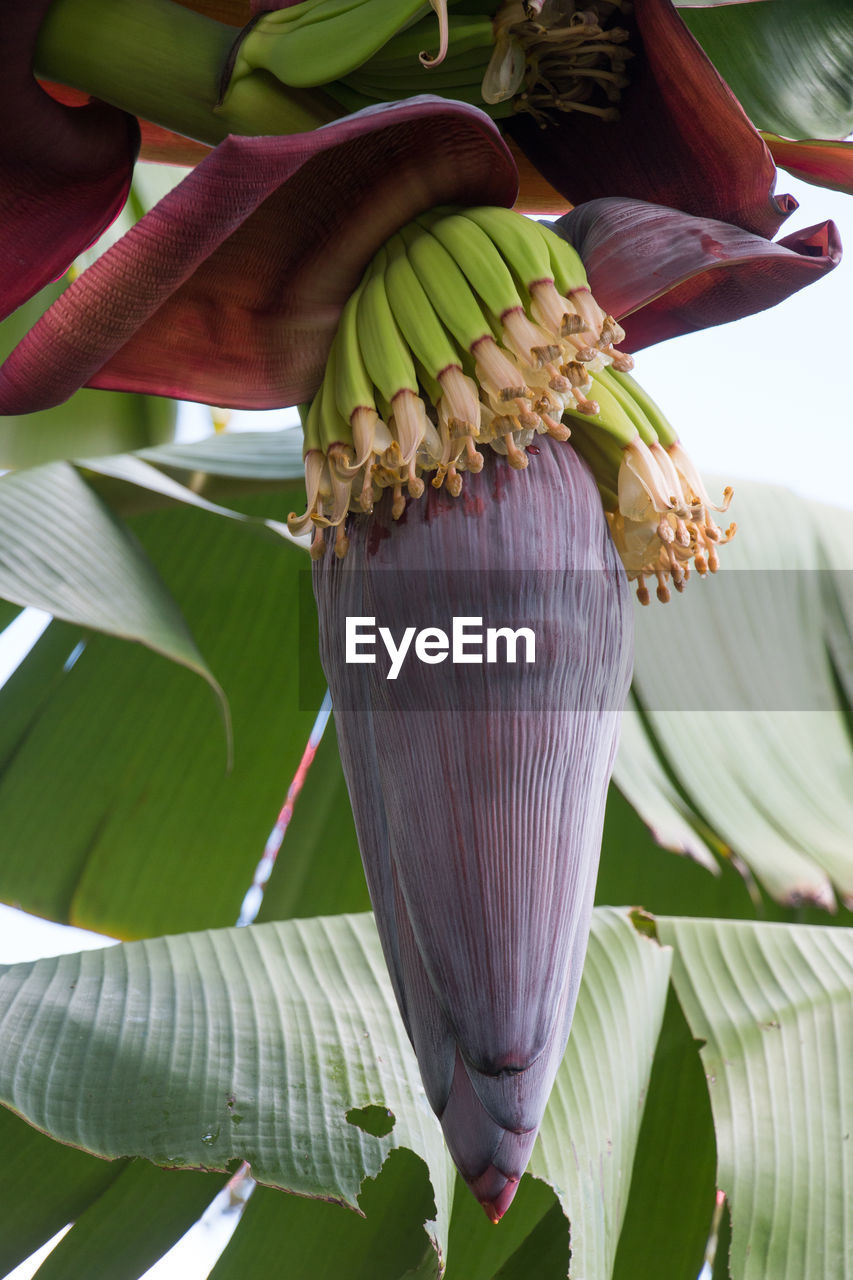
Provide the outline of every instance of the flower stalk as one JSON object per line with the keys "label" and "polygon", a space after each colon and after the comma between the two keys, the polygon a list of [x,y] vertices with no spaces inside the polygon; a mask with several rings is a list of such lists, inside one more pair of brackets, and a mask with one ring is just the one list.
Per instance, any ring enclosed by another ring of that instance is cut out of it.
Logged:
{"label": "flower stalk", "polygon": [[53,0],[40,28],[34,65],[39,76],[75,88],[175,132],[214,146],[229,134],[292,133],[310,130],[335,118],[340,112],[320,94],[289,88],[268,77],[233,77],[233,54],[239,33],[229,25],[210,19],[170,0]]}

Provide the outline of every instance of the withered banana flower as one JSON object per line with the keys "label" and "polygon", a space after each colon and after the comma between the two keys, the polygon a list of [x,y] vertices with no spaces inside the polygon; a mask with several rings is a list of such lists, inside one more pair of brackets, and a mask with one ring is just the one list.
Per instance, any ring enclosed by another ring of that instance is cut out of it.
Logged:
{"label": "withered banana flower", "polygon": [[[340,746],[377,925],[404,1022],[417,1054],[428,1099],[440,1119],[450,1151],[472,1191],[495,1222],[506,1212],[528,1160],[571,1024],[586,948],[598,861],[604,804],[631,669],[632,627],[627,585],[607,530],[593,478],[571,447],[545,438],[531,467],[519,474],[494,452],[468,480],[463,502],[433,488],[394,522],[388,494],[370,515],[350,518],[348,556],[340,561],[330,549],[314,569],[324,667],[331,688]],[[478,618],[495,627],[529,627],[536,636],[535,664],[430,665],[414,660],[391,682],[382,666],[346,664],[344,645],[346,617],[373,617],[397,635],[410,626],[451,629],[453,616]]]}
{"label": "withered banana flower", "polygon": [[505,124],[507,130],[543,175],[575,205],[599,197],[617,195],[649,201],[736,225],[769,239],[797,204],[788,197],[774,197],[776,171],[770,152],[732,93],[680,17],[671,0],[635,0],[631,6],[621,6],[617,24],[629,34],[624,46],[634,54],[624,72],[629,83],[621,90],[617,119],[609,123],[581,113],[553,120],[543,128],[529,115],[519,114]]}

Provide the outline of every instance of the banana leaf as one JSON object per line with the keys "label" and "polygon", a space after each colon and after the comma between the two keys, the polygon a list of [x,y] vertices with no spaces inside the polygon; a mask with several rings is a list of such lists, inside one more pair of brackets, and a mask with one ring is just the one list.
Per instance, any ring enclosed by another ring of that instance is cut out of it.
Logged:
{"label": "banana leaf", "polygon": [[757,128],[792,138],[843,138],[853,131],[853,100],[849,72],[853,50],[853,15],[846,0],[776,0],[772,3],[740,3],[699,7],[679,5],[684,21],[722,75]]}
{"label": "banana leaf", "polygon": [[[57,1172],[71,1159],[81,1180],[72,1204],[58,1174],[47,1199],[56,1207],[22,1225],[7,1218],[3,1239],[27,1238],[29,1248],[66,1211],[80,1216],[61,1246],[71,1266],[84,1257],[94,1269],[115,1245],[108,1204],[122,1211],[135,1187],[165,1211],[161,1188],[172,1186],[175,1199],[157,1234],[160,1248],[207,1198],[198,1168],[223,1171],[245,1155],[268,1187],[246,1214],[219,1264],[219,1280],[238,1275],[239,1265],[267,1266],[286,1247],[290,1275],[346,1274],[429,1275],[521,1276],[525,1256],[545,1278],[566,1275],[566,1217],[571,1227],[571,1276],[597,1280],[649,1274],[669,1280],[696,1272],[713,1209],[715,1182],[729,1197],[732,1233],[718,1272],[735,1280],[757,1278],[845,1280],[852,1208],[848,1133],[853,1067],[850,1041],[853,940],[851,930],[649,917],[597,908],[575,1028],[534,1158],[535,1184],[519,1192],[522,1221],[505,1240],[476,1255],[477,1231],[460,1208],[435,1121],[422,1105],[414,1060],[399,1022],[370,916],[345,916],[175,936],[0,970],[0,1094],[4,1103],[63,1142],[96,1151],[117,1165],[57,1146]],[[1,1111],[0,1121],[39,1156],[48,1140]],[[134,1276],[146,1260],[131,1229],[130,1261],[102,1274]],[[454,1269],[453,1250],[479,1258],[473,1271]],[[627,1267],[637,1244],[656,1252]],[[362,1221],[324,1196],[367,1212]],[[60,1270],[61,1253],[48,1275],[84,1273]],[[392,1126],[374,1123],[383,1108]],[[679,1163],[660,1168],[663,1153]],[[209,1175],[210,1198],[221,1183]],[[674,1187],[675,1203],[658,1192]]]}

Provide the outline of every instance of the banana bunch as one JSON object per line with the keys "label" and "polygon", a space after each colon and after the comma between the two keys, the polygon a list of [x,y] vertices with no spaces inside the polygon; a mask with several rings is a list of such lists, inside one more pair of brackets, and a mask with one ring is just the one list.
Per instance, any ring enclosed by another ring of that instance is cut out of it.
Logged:
{"label": "banana bunch", "polygon": [[386,488],[391,490],[394,519],[425,492],[425,479],[458,497],[465,472],[482,470],[486,445],[517,471],[529,466],[528,448],[538,433],[574,443],[596,478],[617,548],[643,602],[649,601],[645,577],[657,577],[659,600],[669,599],[668,581],[681,590],[693,563],[700,575],[717,570],[717,546],[733,535],[734,525],[724,535],[710,514],[727,506],[714,507],[692,463],[660,410],[631,378],[632,358],[618,349],[625,331],[595,303],[577,251],[543,225],[504,208],[479,207],[461,210],[434,209],[405,226],[378,251],[343,310],[321,387],[303,414],[307,509],[301,517],[291,514],[287,524],[295,536],[313,529],[312,556],[324,554],[325,530],[334,528],[337,555],[347,553],[346,517],[350,511],[369,513]]}
{"label": "banana bunch", "polygon": [[[302,0],[295,4],[265,12],[249,27],[238,48],[234,76],[238,79],[252,71],[265,71],[284,84],[294,87],[314,87],[338,80],[371,59],[398,33],[417,23],[419,46],[414,56],[427,69],[442,62],[448,49],[447,0]],[[425,51],[425,44],[434,43],[436,17],[438,21],[438,48],[434,56]],[[408,91],[391,96],[404,98],[412,93],[410,62]],[[429,24],[417,20],[429,14]]]}

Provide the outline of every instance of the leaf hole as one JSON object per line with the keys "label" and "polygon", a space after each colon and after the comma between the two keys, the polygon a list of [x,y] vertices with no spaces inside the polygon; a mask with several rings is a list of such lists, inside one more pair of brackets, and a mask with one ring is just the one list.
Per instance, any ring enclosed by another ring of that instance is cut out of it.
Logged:
{"label": "leaf hole", "polygon": [[390,1133],[396,1123],[396,1117],[390,1109],[375,1104],[371,1104],[361,1108],[352,1108],[346,1114],[347,1121],[371,1136],[378,1137],[383,1137]]}
{"label": "leaf hole", "polygon": [[636,906],[627,913],[633,926],[638,933],[657,942],[658,940],[657,923],[653,915],[642,908]]}

